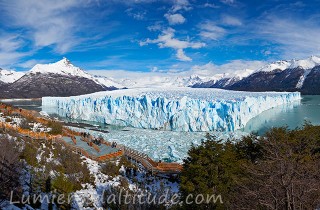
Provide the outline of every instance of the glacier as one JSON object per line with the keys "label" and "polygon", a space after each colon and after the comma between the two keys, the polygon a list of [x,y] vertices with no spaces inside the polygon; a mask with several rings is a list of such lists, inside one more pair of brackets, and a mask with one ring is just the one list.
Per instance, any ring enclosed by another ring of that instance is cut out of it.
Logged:
{"label": "glacier", "polygon": [[73,119],[91,121],[114,125],[148,129],[171,131],[233,131],[243,128],[249,120],[267,110],[280,105],[292,103],[293,101],[300,100],[301,96],[299,92],[254,92],[232,91],[219,89],[191,88],[183,87],[185,88],[149,88],[127,89],[101,92],[79,96],[65,97],[42,97],[42,106],[47,109],[54,110],[61,116]]}

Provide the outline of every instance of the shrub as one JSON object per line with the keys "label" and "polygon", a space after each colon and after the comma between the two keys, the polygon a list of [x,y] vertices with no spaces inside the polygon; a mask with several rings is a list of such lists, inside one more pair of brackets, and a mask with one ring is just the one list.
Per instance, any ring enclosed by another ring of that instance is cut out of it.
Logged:
{"label": "shrub", "polygon": [[34,141],[25,141],[25,144],[24,149],[20,156],[20,158],[25,160],[30,166],[36,167],[38,166],[38,162],[36,156],[37,158],[37,151],[40,146],[40,144],[38,142]]}
{"label": "shrub", "polygon": [[19,152],[15,143],[7,139],[8,138],[1,137],[0,140],[0,181],[1,185],[0,190],[0,203],[4,200],[8,200],[10,197],[11,191],[15,191],[13,193],[15,197],[19,197],[21,194],[21,186],[19,180],[23,166],[19,158]]}
{"label": "shrub", "polygon": [[63,130],[63,126],[62,123],[54,121],[50,121],[47,126],[51,128],[52,130],[51,129],[50,134],[55,135],[57,135],[62,134]]}
{"label": "shrub", "polygon": [[113,162],[109,161],[106,161],[102,166],[101,172],[109,176],[114,177],[120,175],[119,171],[120,169],[120,165],[121,164],[117,165]]}
{"label": "shrub", "polygon": [[12,122],[12,119],[8,117],[5,119],[5,122]]}
{"label": "shrub", "polygon": [[20,128],[25,129],[31,129],[31,125],[30,127],[29,123],[32,123],[26,119],[23,119],[20,124],[20,126],[19,124]]}

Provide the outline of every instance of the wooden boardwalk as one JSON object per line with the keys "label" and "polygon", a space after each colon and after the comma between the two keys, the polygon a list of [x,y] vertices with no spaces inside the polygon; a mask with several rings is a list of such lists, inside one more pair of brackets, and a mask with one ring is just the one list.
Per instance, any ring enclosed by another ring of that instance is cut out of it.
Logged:
{"label": "wooden boardwalk", "polygon": [[153,174],[178,174],[180,173],[182,169],[182,165],[177,163],[156,162],[149,157],[148,155],[135,150],[120,144],[121,145],[117,145],[117,148],[123,151],[124,155],[130,159],[135,161],[135,162],[139,163],[147,170]]}
{"label": "wooden boardwalk", "polygon": [[[123,155],[137,163],[140,163],[145,169],[153,174],[179,174],[182,169],[182,165],[177,163],[154,162],[148,155],[143,153],[120,144],[115,147],[119,150],[113,153],[103,155],[98,157],[88,153],[85,149],[76,145],[76,141],[75,136],[81,135],[80,133],[76,132],[65,127],[63,129],[63,136],[67,136],[71,137],[75,145],[70,144],[63,140],[61,135],[56,136],[43,132],[34,132],[30,130],[23,129],[19,127],[13,126],[8,123],[4,122],[0,122],[0,128],[2,128],[15,131],[16,132],[23,137],[31,138],[35,140],[39,139],[44,140],[48,140],[59,143],[70,149],[75,152],[93,160],[99,161],[100,162],[115,158]],[[38,112],[29,110],[19,109],[0,103],[0,109],[5,110],[8,114],[15,112],[21,114],[21,116],[30,118],[31,117],[36,121],[44,124],[48,124],[48,120],[42,117]],[[110,142],[103,140],[101,143],[107,146],[113,146]],[[98,151],[100,150],[98,146],[92,143],[93,148]]]}

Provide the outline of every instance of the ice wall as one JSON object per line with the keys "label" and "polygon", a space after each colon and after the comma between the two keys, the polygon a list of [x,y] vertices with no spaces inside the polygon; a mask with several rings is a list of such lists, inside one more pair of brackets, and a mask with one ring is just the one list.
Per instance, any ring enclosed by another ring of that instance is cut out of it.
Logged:
{"label": "ice wall", "polygon": [[275,92],[254,93],[250,92],[232,91],[217,89],[174,88],[176,89],[140,89],[120,90],[70,97],[44,97],[42,100],[42,107],[55,110],[59,115],[71,118],[123,126],[130,126],[140,128],[179,131],[233,131],[244,127],[248,121],[262,112],[282,104],[287,104],[301,99],[300,93],[296,92],[292,93],[284,92],[279,93]]}

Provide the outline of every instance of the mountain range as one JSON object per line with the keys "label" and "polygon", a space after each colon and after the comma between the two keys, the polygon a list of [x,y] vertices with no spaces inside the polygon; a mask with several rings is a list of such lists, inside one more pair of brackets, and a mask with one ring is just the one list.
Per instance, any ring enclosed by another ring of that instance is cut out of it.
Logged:
{"label": "mountain range", "polygon": [[218,88],[234,90],[249,91],[256,91],[260,92],[267,91],[298,91],[303,94],[307,94],[314,95],[320,94],[320,57],[312,56],[308,58],[303,60],[284,60],[275,62],[267,65],[255,71],[251,74],[239,80],[237,77],[228,77],[217,80],[212,80],[195,84],[191,87],[206,88]]}
{"label": "mountain range", "polygon": [[298,91],[304,94],[320,94],[320,57],[312,56],[303,60],[284,60],[271,63],[256,70],[245,70],[232,73],[219,74],[205,77],[194,74],[188,76],[177,74],[173,75],[163,74],[155,76],[149,76],[137,78],[129,78],[118,80],[108,77],[92,75],[78,67],[74,66],[68,59],[64,58],[56,63],[44,64],[37,64],[29,71],[24,73],[0,69],[0,98],[39,98],[45,96],[68,96],[86,94],[101,91],[112,90],[126,88],[153,87],[182,87],[205,88],[217,88],[233,90],[252,91]]}

